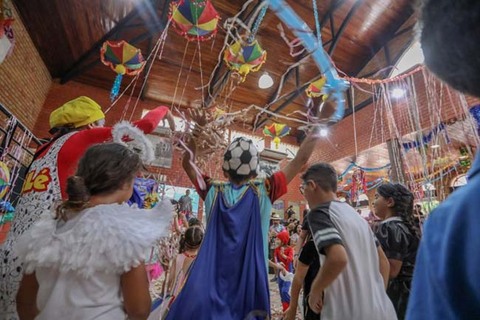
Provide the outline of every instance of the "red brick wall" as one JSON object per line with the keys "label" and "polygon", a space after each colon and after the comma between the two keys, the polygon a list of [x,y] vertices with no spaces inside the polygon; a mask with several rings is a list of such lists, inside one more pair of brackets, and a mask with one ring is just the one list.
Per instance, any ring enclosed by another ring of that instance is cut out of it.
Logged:
{"label": "red brick wall", "polygon": [[21,20],[14,7],[12,6],[12,10],[15,20],[13,26],[15,37],[15,44],[12,55],[6,58],[0,65],[0,103],[4,106],[30,129],[33,129],[51,85],[51,78],[47,69],[36,49]]}

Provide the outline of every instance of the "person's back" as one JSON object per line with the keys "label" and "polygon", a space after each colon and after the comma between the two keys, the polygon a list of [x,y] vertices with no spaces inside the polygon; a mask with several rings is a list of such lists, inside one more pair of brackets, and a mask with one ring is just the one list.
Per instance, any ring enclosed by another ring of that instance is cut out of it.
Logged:
{"label": "person's back", "polygon": [[[385,291],[384,283],[379,268],[379,262],[375,240],[367,222],[348,204],[335,201],[331,201],[313,209],[308,218],[311,226],[316,224],[315,217],[320,212],[328,215],[340,235],[348,257],[348,262],[345,268],[329,287],[325,289],[324,304],[321,314],[321,319],[350,319],[381,320],[396,319],[394,308]],[[311,229],[314,239],[318,237],[318,233]],[[323,265],[325,256],[321,255],[321,265]]]}

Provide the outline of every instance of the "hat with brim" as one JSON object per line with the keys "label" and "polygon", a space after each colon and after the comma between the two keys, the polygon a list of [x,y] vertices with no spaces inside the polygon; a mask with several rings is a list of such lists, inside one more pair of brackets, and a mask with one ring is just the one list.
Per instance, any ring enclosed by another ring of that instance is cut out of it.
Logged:
{"label": "hat with brim", "polygon": [[278,214],[274,214],[271,216],[271,220],[281,220],[280,216]]}
{"label": "hat with brim", "polygon": [[50,115],[49,124],[50,122],[50,128],[70,127],[77,128],[88,125],[105,118],[105,116],[99,104],[90,98],[85,96],[82,96],[70,101],[53,111]]}

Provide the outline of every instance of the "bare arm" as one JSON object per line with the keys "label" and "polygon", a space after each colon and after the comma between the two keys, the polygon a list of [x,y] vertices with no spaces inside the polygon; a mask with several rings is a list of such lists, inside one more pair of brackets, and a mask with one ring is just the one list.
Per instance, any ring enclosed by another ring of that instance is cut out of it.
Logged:
{"label": "bare arm", "polygon": [[393,259],[388,259],[388,260],[390,267],[389,278],[392,279],[396,278],[398,275],[401,269],[403,262],[399,260]]}
{"label": "bare arm", "polygon": [[310,132],[301,145],[294,159],[290,161],[287,165],[282,171],[286,178],[287,184],[301,171],[303,167],[308,161],[313,151],[315,146],[318,139],[318,135],[316,132],[316,128],[311,132]]}
{"label": "bare arm", "polygon": [[151,303],[151,298],[149,292],[149,285],[145,266],[143,263],[138,266],[121,275],[121,285],[124,302],[124,307],[125,311],[128,316],[128,319],[135,320],[143,320],[147,319],[150,313]]}
{"label": "bare arm", "polygon": [[305,241],[307,235],[307,231],[306,230],[302,230],[302,231],[300,234],[294,249],[295,254],[294,257],[294,267],[297,268],[297,264],[298,258],[299,253]]}
{"label": "bare arm", "polygon": [[309,300],[310,307],[315,313],[320,313],[323,303],[323,291],[337,278],[347,265],[348,261],[347,253],[343,245],[338,244],[334,244],[325,248],[326,258],[324,264],[320,269],[312,285]]}
{"label": "bare arm", "polygon": [[36,278],[35,273],[31,274],[25,274],[22,279],[19,290],[16,297],[16,302],[17,310],[20,320],[33,320],[38,315],[39,311],[36,305],[36,299],[38,291],[39,286]]}
{"label": "bare arm", "polygon": [[388,284],[390,271],[390,267],[389,262],[383,250],[380,245],[378,246],[377,247],[377,251],[379,259],[379,264],[380,272],[384,281],[385,288],[387,288]]}
{"label": "bare arm", "polygon": [[168,293],[172,294],[174,283],[176,275],[176,259],[173,259],[172,265],[169,269],[168,277],[167,290]]}
{"label": "bare arm", "polygon": [[283,320],[295,320],[296,312],[298,305],[298,301],[301,289],[305,278],[309,268],[309,266],[299,261],[297,269],[296,268],[294,277],[292,282],[291,291],[290,296],[291,294],[290,306],[285,312]]}

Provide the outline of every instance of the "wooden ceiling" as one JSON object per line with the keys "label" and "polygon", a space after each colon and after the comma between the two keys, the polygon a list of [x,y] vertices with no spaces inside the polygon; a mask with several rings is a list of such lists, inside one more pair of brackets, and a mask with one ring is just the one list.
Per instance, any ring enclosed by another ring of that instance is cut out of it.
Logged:
{"label": "wooden ceiling", "polygon": [[[188,42],[170,27],[161,58],[153,61],[143,92],[139,93],[147,72],[139,79],[135,93],[143,98],[183,108],[206,101],[236,111],[244,109],[252,104],[262,107],[268,106],[271,111],[283,115],[289,115],[298,110],[305,111],[306,95],[299,88],[319,75],[318,68],[310,58],[286,74],[288,67],[299,61],[299,57],[292,57],[288,46],[282,38],[278,29],[281,22],[272,11],[268,11],[260,26],[257,36],[258,41],[268,53],[267,61],[259,72],[249,74],[245,82],[238,83],[237,78],[231,75],[220,60],[226,32],[222,24],[229,18],[235,15],[248,3],[240,18],[247,23],[252,19],[261,1],[225,0],[211,0],[221,17],[222,27],[215,38],[204,43]],[[168,22],[169,0],[16,0],[15,4],[28,30],[52,76],[63,83],[74,80],[110,90],[115,74],[99,61],[99,48],[106,39],[123,39],[142,49],[144,56],[148,56]],[[413,40],[413,27],[416,22],[413,7],[414,0],[327,0],[317,1],[324,47],[339,70],[349,76],[388,77],[389,71],[378,71],[395,64]],[[312,0],[287,0],[288,4],[301,16],[311,29],[316,30]],[[370,105],[369,96],[356,89],[353,99],[349,96],[346,115],[350,114],[354,100],[356,107]],[[271,89],[262,90],[258,88],[258,78],[267,70],[276,83]],[[249,129],[253,128],[256,110],[252,110],[240,121]],[[286,37],[291,41],[296,37],[283,25]],[[295,122],[287,121],[295,129],[300,125]],[[208,91],[216,97],[213,102],[208,97]],[[281,75],[285,75],[285,81],[281,86]],[[124,80],[122,89],[128,84],[129,80]],[[276,93],[283,98],[275,100]],[[211,79],[210,86],[202,89]],[[219,67],[214,74],[214,68],[218,63]],[[269,120],[264,116],[262,124]]]}

